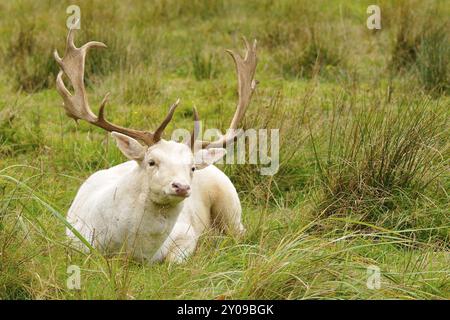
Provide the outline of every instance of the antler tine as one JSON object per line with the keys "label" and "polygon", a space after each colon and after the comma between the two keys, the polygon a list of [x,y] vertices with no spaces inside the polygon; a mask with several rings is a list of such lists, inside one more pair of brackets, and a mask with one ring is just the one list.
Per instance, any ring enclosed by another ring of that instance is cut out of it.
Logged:
{"label": "antler tine", "polygon": [[239,99],[237,108],[230,125],[230,129],[237,130],[240,123],[250,102],[253,93],[256,87],[256,81],[254,80],[254,76],[256,69],[257,62],[256,51],[256,39],[255,39],[252,47],[251,47],[244,36],[243,38],[246,48],[245,58],[238,54],[237,54],[230,50],[226,51],[231,55],[235,62],[238,76],[238,87]]}
{"label": "antler tine", "polygon": [[200,130],[200,121],[198,112],[196,107],[194,105],[193,109],[194,123],[194,127],[191,133],[190,138],[189,140],[185,142],[194,152],[196,146],[195,143],[197,141]]}
{"label": "antler tine", "polygon": [[[106,105],[109,94],[106,94],[101,104],[98,117],[92,112],[89,105],[84,84],[84,80],[85,58],[88,50],[92,48],[107,48],[104,43],[96,41],[89,42],[78,48],[74,45],[74,37],[75,29],[70,29],[67,37],[65,53],[62,59],[55,49],[54,56],[61,69],[57,76],[56,83],[57,92],[62,96],[64,102],[63,106],[68,116],[76,120],[84,120],[109,132],[115,131],[142,141],[149,146],[158,142],[161,138],[164,129],[172,118],[174,112],[179,100],[170,108],[169,113],[155,132],[144,131],[121,127],[112,123],[105,119],[104,114],[104,109]],[[72,95],[65,85],[62,78],[63,74],[67,76],[74,89],[74,93]]]}
{"label": "antler tine", "polygon": [[167,115],[160,125],[156,130],[153,135],[153,140],[158,141],[161,139],[162,134],[164,130],[171,120],[175,111],[175,110],[178,105],[180,101],[179,97],[174,104],[172,104]]}
{"label": "antler tine", "polygon": [[232,141],[236,138],[238,133],[237,130],[245,114],[247,108],[250,103],[252,95],[256,88],[257,81],[254,80],[257,63],[256,47],[257,43],[256,38],[251,46],[244,36],[243,39],[246,49],[244,58],[238,53],[232,50],[225,50],[232,57],[236,67],[236,71],[238,79],[238,94],[239,98],[235,113],[230,124],[229,129],[226,134],[221,136],[218,140],[212,142],[202,141],[202,148],[220,147]]}

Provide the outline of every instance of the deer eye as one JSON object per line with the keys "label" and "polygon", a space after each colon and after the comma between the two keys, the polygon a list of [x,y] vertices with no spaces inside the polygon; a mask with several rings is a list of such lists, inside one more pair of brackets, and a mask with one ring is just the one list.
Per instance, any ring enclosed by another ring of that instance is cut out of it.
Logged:
{"label": "deer eye", "polygon": [[191,170],[193,172],[197,169],[194,167],[192,167]]}
{"label": "deer eye", "polygon": [[154,166],[156,164],[154,160],[151,160],[148,162],[149,166]]}

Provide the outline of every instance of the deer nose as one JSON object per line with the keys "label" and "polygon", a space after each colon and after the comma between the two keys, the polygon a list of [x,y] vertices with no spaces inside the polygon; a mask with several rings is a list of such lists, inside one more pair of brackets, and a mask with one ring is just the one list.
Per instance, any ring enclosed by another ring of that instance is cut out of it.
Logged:
{"label": "deer nose", "polygon": [[190,190],[190,186],[186,184],[182,184],[177,182],[173,182],[172,184],[172,188],[173,188],[176,194],[176,195],[183,196],[185,197],[189,195]]}

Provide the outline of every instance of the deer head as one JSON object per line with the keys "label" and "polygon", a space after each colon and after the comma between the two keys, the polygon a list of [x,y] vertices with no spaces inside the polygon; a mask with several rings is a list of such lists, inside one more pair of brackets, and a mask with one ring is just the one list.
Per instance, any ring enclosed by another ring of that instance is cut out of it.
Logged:
{"label": "deer head", "polygon": [[[57,90],[64,100],[63,105],[67,115],[77,121],[81,119],[93,125],[110,132],[115,139],[120,150],[129,159],[137,162],[142,173],[150,181],[151,197],[155,202],[162,203],[169,201],[180,201],[191,194],[190,186],[194,171],[202,169],[212,164],[222,158],[227,151],[222,147],[236,138],[236,131],[244,115],[256,85],[253,79],[257,63],[256,56],[256,40],[251,47],[244,38],[247,51],[244,58],[231,50],[227,50],[235,62],[238,79],[238,85],[239,101],[227,134],[212,142],[206,141],[197,141],[199,116],[194,107],[194,115],[195,125],[190,140],[182,143],[162,139],[162,134],[170,121],[179,103],[179,99],[170,107],[167,115],[154,132],[121,127],[105,119],[105,108],[109,94],[106,94],[100,106],[98,116],[93,113],[89,105],[84,84],[84,73],[86,53],[90,48],[106,48],[105,44],[95,41],[88,42],[79,48],[74,45],[74,28],[68,33],[64,58],[60,57],[55,49],[54,56],[61,69],[57,76],[56,83]],[[67,77],[73,88],[73,95],[66,87],[63,81],[63,74]]]}

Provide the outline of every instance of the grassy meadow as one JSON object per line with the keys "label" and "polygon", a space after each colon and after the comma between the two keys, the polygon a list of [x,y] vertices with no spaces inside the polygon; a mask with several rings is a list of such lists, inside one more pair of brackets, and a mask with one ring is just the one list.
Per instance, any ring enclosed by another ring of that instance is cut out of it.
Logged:
{"label": "grassy meadow", "polygon": [[[83,1],[20,0],[0,2],[0,299],[450,299],[449,112],[450,72],[449,3],[445,1],[379,1],[382,30],[368,30],[366,9],[374,1],[310,1],[278,0],[245,1],[225,0]],[[66,7],[72,3],[81,7],[81,29],[76,36],[77,46],[94,39],[108,44],[108,49],[92,49],[87,56],[86,81],[91,107],[96,111],[105,93],[111,92],[106,116],[117,124],[152,130],[178,96],[182,101],[165,135],[177,128],[192,128],[192,106],[196,105],[206,128],[227,128],[237,99],[234,65],[224,49],[242,49],[241,36],[258,39],[259,62],[256,73],[259,84],[245,119],[245,128],[280,128],[280,167],[276,176],[260,176],[258,165],[220,165],[236,186],[243,206],[243,220],[248,233],[240,240],[211,231],[203,236],[195,253],[185,264],[140,265],[123,256],[103,257],[97,253],[83,254],[67,246],[64,217],[81,183],[94,172],[126,161],[106,132],[65,116],[54,82],[58,69],[51,52],[56,48],[63,55],[66,35]],[[68,265],[81,267],[81,288],[73,291],[66,286]],[[380,288],[367,287],[368,268],[379,267],[381,280]]]}

